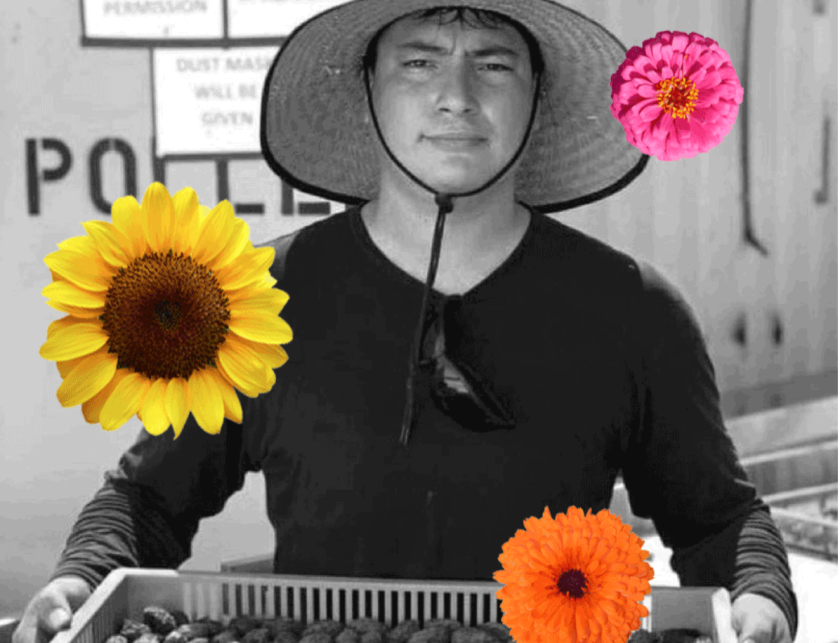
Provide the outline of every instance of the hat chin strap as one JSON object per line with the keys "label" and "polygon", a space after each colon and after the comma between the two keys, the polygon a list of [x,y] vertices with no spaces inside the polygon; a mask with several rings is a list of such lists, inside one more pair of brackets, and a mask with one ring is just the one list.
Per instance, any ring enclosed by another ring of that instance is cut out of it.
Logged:
{"label": "hat chin strap", "polygon": [[540,91],[541,74],[538,75],[534,92],[530,117],[527,129],[522,141],[513,157],[498,173],[482,186],[474,190],[458,194],[441,193],[428,186],[405,167],[391,151],[382,134],[375,111],[370,87],[368,69],[365,64],[364,69],[365,86],[369,108],[378,137],[388,155],[401,171],[423,188],[432,193],[438,206],[438,211],[433,238],[431,256],[422,298],[421,308],[415,332],[411,353],[409,357],[409,370],[406,385],[407,395],[400,437],[400,442],[407,447],[413,424],[414,396],[414,382],[416,369],[418,364],[429,296],[436,276],[446,214],[454,210],[453,197],[471,196],[488,188],[500,179],[511,167],[522,153],[526,145],[535,119]]}

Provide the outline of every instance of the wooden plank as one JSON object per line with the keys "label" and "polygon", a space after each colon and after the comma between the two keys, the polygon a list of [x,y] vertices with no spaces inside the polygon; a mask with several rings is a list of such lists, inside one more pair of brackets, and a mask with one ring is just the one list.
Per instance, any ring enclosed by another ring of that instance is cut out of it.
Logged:
{"label": "wooden plank", "polygon": [[747,348],[744,364],[744,374],[739,386],[746,387],[780,379],[784,369],[783,356],[774,339],[773,322],[779,315],[779,298],[774,270],[778,245],[785,241],[778,238],[776,222],[782,216],[776,198],[776,188],[780,181],[778,162],[778,122],[776,118],[779,108],[774,95],[776,83],[774,62],[777,52],[777,44],[774,35],[780,27],[776,3],[752,2],[749,74],[746,80],[744,102],[739,118],[749,119],[748,153],[749,157],[750,218],[755,238],[768,253],[764,256],[757,247],[742,243],[738,253],[737,271],[743,304]]}
{"label": "wooden plank", "polygon": [[[817,177],[815,188],[818,193],[824,190],[826,201],[819,203],[821,195],[814,195],[812,214],[808,219],[810,245],[809,262],[810,287],[809,308],[810,315],[809,342],[812,349],[808,366],[811,372],[837,368],[837,356],[838,230],[837,158],[838,104],[838,58],[836,54],[838,39],[838,2],[823,3],[824,11],[823,15],[812,15],[812,32],[815,96],[819,98],[823,129],[820,135],[819,166],[825,175]],[[826,168],[821,167],[827,162]]]}
{"label": "wooden plank", "polygon": [[757,454],[833,438],[838,436],[838,403],[836,396],[824,400],[786,407],[729,420],[726,424],[729,433],[741,458]]}
{"label": "wooden plank", "polygon": [[783,364],[782,376],[786,378],[809,370],[811,351],[809,338],[810,316],[810,242],[808,218],[813,216],[813,193],[819,172],[821,93],[814,88],[814,63],[811,27],[813,19],[811,14],[813,3],[782,2],[769,4],[777,9],[777,27],[774,32],[775,54],[767,61],[774,64],[775,102],[775,127],[766,134],[779,140],[776,193],[779,210],[776,220],[776,235],[780,242],[775,255],[775,269],[784,335],[781,357]]}
{"label": "wooden plank", "polygon": [[802,404],[836,396],[838,391],[837,370],[803,375],[799,375],[791,380],[765,383],[755,387],[734,389],[724,392],[721,397],[721,410],[725,418],[733,418],[792,405]]}
{"label": "wooden plank", "polygon": [[[743,251],[740,243],[742,214],[741,195],[741,130],[737,120],[733,128],[721,144],[704,155],[711,163],[704,192],[707,198],[699,215],[698,237],[701,249],[698,270],[698,298],[701,303],[698,310],[707,339],[709,353],[716,370],[718,386],[722,391],[741,386],[747,377],[748,346],[736,342],[736,330],[740,319],[744,314],[744,294],[752,278],[738,266]],[[718,4],[717,10],[704,16],[700,33],[713,38],[727,51],[737,72],[743,75],[743,39],[746,2]],[[740,109],[738,119],[746,117],[745,111]]]}

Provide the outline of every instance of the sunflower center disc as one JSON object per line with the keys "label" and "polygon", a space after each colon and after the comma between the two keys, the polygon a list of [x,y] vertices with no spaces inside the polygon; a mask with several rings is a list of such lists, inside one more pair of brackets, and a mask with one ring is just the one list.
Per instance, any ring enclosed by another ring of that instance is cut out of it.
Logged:
{"label": "sunflower center disc", "polygon": [[170,250],[168,254],[150,253],[136,260],[125,269],[120,269],[106,295],[105,312],[100,318],[109,337],[109,352],[118,354],[118,368],[129,368],[150,378],[188,378],[196,370],[216,365],[215,360],[220,345],[224,343],[230,317],[227,306],[229,302],[212,271],[182,253],[176,255]]}
{"label": "sunflower center disc", "polygon": [[573,598],[582,598],[585,592],[587,583],[585,575],[580,571],[576,569],[572,569],[563,573],[560,577],[557,583],[557,587],[564,593]]}
{"label": "sunflower center disc", "polygon": [[177,326],[180,315],[180,305],[176,302],[172,302],[164,300],[155,307],[155,319],[162,327],[168,330],[172,330]]}

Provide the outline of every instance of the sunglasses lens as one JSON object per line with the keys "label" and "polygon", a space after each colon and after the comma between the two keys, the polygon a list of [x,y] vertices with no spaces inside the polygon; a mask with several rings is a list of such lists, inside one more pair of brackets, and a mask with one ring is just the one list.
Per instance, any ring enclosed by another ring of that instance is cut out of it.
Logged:
{"label": "sunglasses lens", "polygon": [[473,374],[467,368],[458,368],[446,357],[442,355],[437,357],[435,372],[432,383],[432,393],[440,405],[451,417],[470,430],[477,432],[483,432],[506,428],[512,428],[514,423],[500,403],[482,389]]}

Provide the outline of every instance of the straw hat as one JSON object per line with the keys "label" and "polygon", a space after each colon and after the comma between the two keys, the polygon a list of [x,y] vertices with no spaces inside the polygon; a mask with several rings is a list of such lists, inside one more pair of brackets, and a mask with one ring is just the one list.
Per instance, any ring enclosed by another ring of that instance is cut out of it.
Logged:
{"label": "straw hat", "polygon": [[262,99],[261,128],[261,150],[273,171],[295,188],[330,200],[355,204],[376,198],[380,172],[376,133],[363,119],[367,95],[362,60],[369,42],[382,28],[412,12],[443,6],[483,9],[501,13],[524,25],[538,41],[546,65],[541,81],[540,126],[532,132],[516,175],[515,196],[539,212],[554,212],[569,209],[607,197],[629,184],[644,168],[649,158],[628,142],[623,127],[610,113],[611,98],[610,79],[625,58],[626,48],[601,25],[573,10],[549,0],[356,0],[331,8],[300,25],[284,42],[267,76]]}

